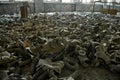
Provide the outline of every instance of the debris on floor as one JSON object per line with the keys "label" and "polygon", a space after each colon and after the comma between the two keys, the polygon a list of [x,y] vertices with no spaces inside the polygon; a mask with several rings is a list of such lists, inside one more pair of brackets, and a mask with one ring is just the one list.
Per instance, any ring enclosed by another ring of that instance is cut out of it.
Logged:
{"label": "debris on floor", "polygon": [[109,16],[101,14],[97,14],[93,15],[93,14],[84,16],[72,14],[66,15],[68,14],[59,14],[49,15],[45,14],[43,15],[35,16],[31,19],[20,20],[16,21],[16,20],[11,18],[7,19],[8,18],[1,18],[0,21],[0,80],[120,80],[119,73],[120,75],[120,22],[120,18],[114,16],[114,17]]}

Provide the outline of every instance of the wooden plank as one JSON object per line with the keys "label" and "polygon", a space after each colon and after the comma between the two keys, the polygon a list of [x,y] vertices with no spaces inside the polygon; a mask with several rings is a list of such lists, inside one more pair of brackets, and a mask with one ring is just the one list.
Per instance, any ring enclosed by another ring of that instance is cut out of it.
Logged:
{"label": "wooden plank", "polygon": [[20,7],[21,13],[21,18],[27,18],[28,16],[28,11],[26,6],[22,6]]}

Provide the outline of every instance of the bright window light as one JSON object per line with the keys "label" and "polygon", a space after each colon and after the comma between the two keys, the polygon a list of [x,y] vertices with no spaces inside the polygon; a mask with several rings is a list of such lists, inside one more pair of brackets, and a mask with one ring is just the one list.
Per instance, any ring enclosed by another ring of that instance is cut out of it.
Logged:
{"label": "bright window light", "polygon": [[107,2],[112,2],[114,0],[107,0]]}
{"label": "bright window light", "polygon": [[29,1],[30,2],[34,0],[14,0],[17,1]]}
{"label": "bright window light", "polygon": [[44,0],[47,1],[52,1],[50,0]]}
{"label": "bright window light", "polygon": [[92,0],[82,0],[83,3],[88,3]]}
{"label": "bright window light", "polygon": [[58,2],[60,0],[42,0],[45,2]]}
{"label": "bright window light", "polygon": [[69,3],[73,2],[73,0],[62,0],[63,3]]}

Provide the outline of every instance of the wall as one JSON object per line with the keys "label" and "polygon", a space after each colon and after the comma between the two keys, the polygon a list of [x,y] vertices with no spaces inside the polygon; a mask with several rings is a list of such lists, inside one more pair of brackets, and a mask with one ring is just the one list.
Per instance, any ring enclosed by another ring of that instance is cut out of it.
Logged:
{"label": "wall", "polygon": [[[92,11],[93,4],[89,4],[75,3],[43,3],[43,0],[35,0],[35,10],[37,13],[42,12],[62,12],[60,11],[65,12],[81,11],[88,11],[88,12]],[[22,6],[22,2],[16,2],[14,3],[0,3],[0,14],[10,14],[19,13],[20,9],[20,6]],[[30,13],[34,13],[34,3],[28,3],[30,4],[29,11]],[[100,10],[103,6],[99,4],[98,3],[95,7],[95,11],[100,11]],[[120,11],[120,7],[120,6],[115,7]]]}
{"label": "wall", "polygon": [[[20,11],[20,7],[24,4],[22,2],[18,2],[16,3],[0,3],[0,14],[11,14],[11,15],[15,13],[19,13]],[[30,3],[29,2],[30,6],[28,9],[29,12],[33,13],[33,5],[34,4]]]}
{"label": "wall", "polygon": [[[39,12],[37,13],[42,12],[62,12],[60,11],[67,12],[80,11],[85,11],[89,12],[93,10],[93,4],[89,4],[75,3],[44,3],[40,0],[37,0],[36,5],[36,12]],[[99,12],[101,9],[102,7],[103,9],[103,5],[99,4],[96,4],[95,7],[95,12]],[[118,7],[114,7],[120,11],[120,6],[116,6]]]}
{"label": "wall", "polygon": [[74,4],[70,4],[69,2],[69,4],[65,3],[60,4],[62,3],[45,3],[44,6],[44,11],[47,12],[70,12],[74,11],[74,10],[75,5]]}
{"label": "wall", "polygon": [[[84,11],[91,12],[93,9],[93,4],[81,4],[77,3],[76,6],[76,11]],[[95,8],[94,8],[96,12],[100,11],[100,10],[102,7],[102,5],[97,5],[99,4],[95,5]]]}
{"label": "wall", "polygon": [[37,13],[42,12],[44,12],[44,5],[43,0],[35,0],[35,10]]}
{"label": "wall", "polygon": [[[12,13],[17,12],[17,4],[11,3],[0,3],[0,14],[14,14]],[[19,5],[20,5],[20,4],[19,3]],[[15,6],[16,6],[16,7],[15,8]]]}
{"label": "wall", "polygon": [[49,2],[43,3],[43,0],[35,0],[36,10],[37,13],[42,12],[62,12],[60,11],[69,12],[74,11],[75,7],[75,5],[70,3],[59,3],[61,2],[55,3],[51,3]]}

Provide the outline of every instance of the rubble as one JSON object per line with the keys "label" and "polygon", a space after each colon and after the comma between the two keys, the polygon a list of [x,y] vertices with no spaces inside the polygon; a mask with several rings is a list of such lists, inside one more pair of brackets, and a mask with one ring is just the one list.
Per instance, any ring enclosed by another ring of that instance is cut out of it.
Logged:
{"label": "rubble", "polygon": [[[84,16],[72,14],[67,15],[65,14],[60,14],[59,13],[52,15],[48,15],[46,14],[33,17],[33,19],[28,19],[16,21],[11,19],[12,23],[7,19],[4,20],[0,19],[0,80],[103,80],[107,78],[110,80],[118,80],[120,79],[119,75],[120,71],[120,45],[119,47],[120,41],[120,27],[119,29],[120,23],[119,25],[120,20],[117,18],[100,14],[93,15],[93,14]],[[96,74],[96,77],[91,76],[93,77],[87,76],[90,74],[89,70],[90,70],[92,74]],[[104,71],[97,74],[97,70]],[[112,75],[116,75],[115,78],[111,78],[111,76]],[[102,79],[101,74],[105,74],[103,79]],[[109,76],[105,77],[106,75],[107,74],[111,75]],[[8,78],[9,79],[4,79],[4,78]]]}

